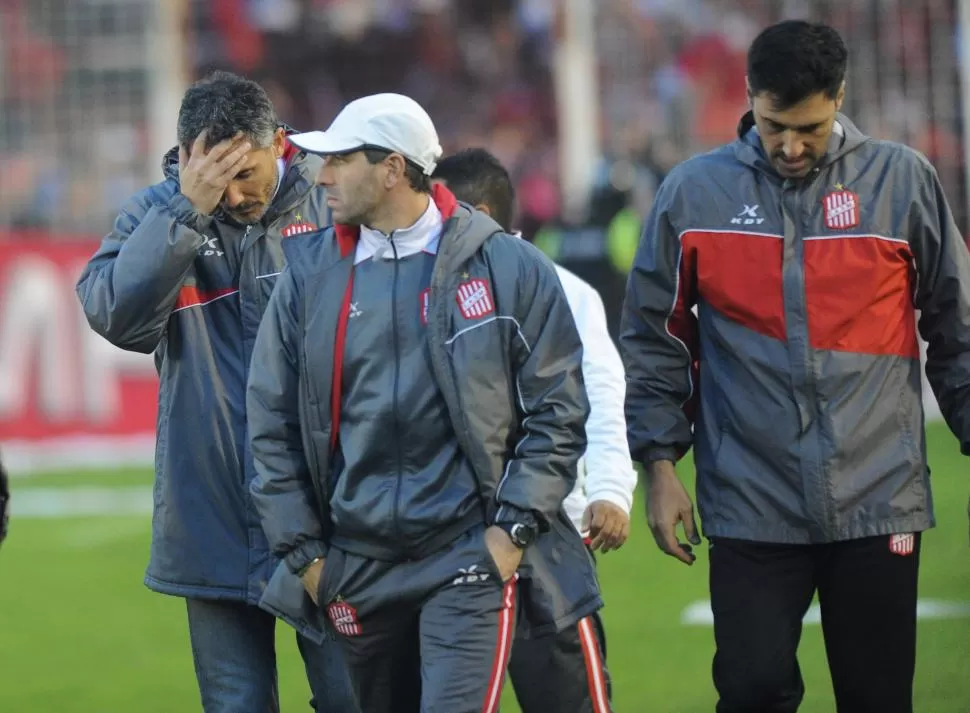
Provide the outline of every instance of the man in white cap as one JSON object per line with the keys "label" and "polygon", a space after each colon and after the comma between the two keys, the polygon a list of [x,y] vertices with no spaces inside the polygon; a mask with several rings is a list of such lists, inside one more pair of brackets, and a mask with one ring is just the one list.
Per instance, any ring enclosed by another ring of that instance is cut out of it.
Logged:
{"label": "man in white cap", "polygon": [[539,635],[571,626],[602,607],[591,558],[561,505],[574,484],[586,441],[584,426],[589,410],[582,374],[582,346],[554,265],[532,246],[505,233],[496,222],[429,181],[441,151],[432,121],[418,104],[403,95],[383,94],[352,101],[327,129],[290,138],[305,151],[325,156],[321,174],[335,226],[285,241],[287,259],[256,341],[246,408],[258,476],[251,488],[272,548],[283,559],[260,604],[311,636],[321,636],[325,618],[344,645],[362,712],[422,711],[497,712],[520,602],[529,634]]}

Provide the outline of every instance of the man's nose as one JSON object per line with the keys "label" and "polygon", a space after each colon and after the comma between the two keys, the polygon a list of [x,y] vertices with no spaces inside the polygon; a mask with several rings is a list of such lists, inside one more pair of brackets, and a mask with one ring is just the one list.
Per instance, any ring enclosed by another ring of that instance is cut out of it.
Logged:
{"label": "man's nose", "polygon": [[317,176],[317,182],[322,185],[327,186],[333,185],[334,181],[334,172],[331,166],[325,162],[320,169]]}
{"label": "man's nose", "polygon": [[240,205],[244,202],[244,197],[242,191],[234,183],[230,183],[225,192],[224,197],[225,205],[230,208],[233,208]]}
{"label": "man's nose", "polygon": [[795,159],[801,156],[804,150],[804,143],[795,132],[787,132],[783,145],[783,151],[786,158]]}

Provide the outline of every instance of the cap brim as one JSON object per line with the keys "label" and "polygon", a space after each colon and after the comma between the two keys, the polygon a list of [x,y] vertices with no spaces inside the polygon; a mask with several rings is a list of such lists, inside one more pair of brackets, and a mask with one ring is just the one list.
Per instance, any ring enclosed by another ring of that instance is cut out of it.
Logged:
{"label": "cap brim", "polygon": [[360,148],[362,144],[352,138],[336,136],[333,132],[321,131],[313,131],[303,133],[293,134],[288,137],[289,142],[308,153],[324,155],[337,154],[350,152]]}

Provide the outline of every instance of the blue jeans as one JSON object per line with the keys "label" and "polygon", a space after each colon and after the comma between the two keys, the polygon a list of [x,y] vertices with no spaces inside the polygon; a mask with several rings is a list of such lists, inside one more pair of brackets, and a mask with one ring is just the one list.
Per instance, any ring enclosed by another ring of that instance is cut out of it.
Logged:
{"label": "blue jeans", "polygon": [[[243,603],[188,598],[187,603],[189,630],[196,673],[205,713],[280,713],[275,645],[275,618],[257,607]],[[312,694],[310,706],[317,713],[359,713],[349,676],[338,641],[327,639],[321,647],[297,634],[297,644],[303,658]]]}

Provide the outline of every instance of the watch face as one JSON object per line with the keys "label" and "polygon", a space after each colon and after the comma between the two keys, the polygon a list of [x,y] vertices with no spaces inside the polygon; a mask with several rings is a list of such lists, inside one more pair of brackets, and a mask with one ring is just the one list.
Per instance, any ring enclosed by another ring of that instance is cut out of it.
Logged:
{"label": "watch face", "polygon": [[520,546],[527,546],[531,540],[529,528],[521,524],[514,524],[511,533],[514,542]]}

